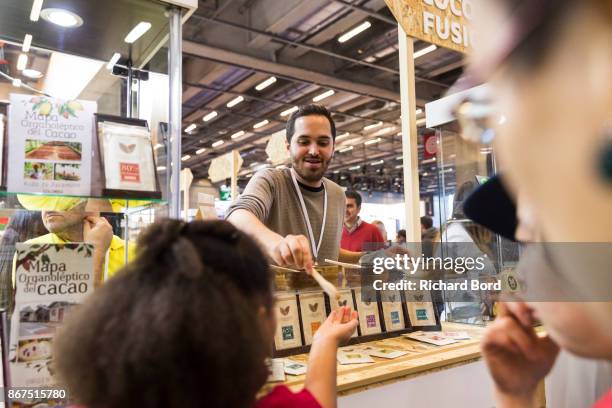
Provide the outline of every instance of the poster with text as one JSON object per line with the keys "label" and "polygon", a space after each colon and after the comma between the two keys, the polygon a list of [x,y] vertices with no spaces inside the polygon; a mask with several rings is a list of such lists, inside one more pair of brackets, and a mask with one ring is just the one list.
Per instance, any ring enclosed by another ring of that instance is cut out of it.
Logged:
{"label": "poster with text", "polygon": [[53,359],[52,352],[52,343],[56,332],[66,319],[85,298],[93,292],[93,245],[83,243],[49,244],[35,244],[17,243],[15,261],[15,307],[11,320],[11,327],[9,353],[11,387],[38,387],[55,385],[51,368]]}
{"label": "poster with text", "polygon": [[91,151],[93,132],[93,115],[97,108],[96,102],[75,100],[69,101],[42,96],[10,94],[8,161],[11,164],[8,169],[7,190],[13,192],[82,195],[89,196],[91,189]]}

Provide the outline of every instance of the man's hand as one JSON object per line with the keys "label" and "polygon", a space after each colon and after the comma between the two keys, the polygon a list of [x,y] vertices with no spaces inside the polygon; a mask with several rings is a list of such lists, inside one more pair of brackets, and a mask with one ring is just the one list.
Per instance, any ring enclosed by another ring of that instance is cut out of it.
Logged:
{"label": "man's hand", "polygon": [[292,266],[298,269],[305,269],[306,271],[310,271],[314,264],[308,240],[304,235],[287,235],[275,244],[272,245],[269,250],[269,255],[277,266],[288,267]]}
{"label": "man's hand", "polygon": [[112,227],[105,218],[97,216],[88,216],[84,218],[83,229],[83,233],[84,241],[88,243],[93,244],[96,251],[100,251],[104,253],[109,249],[113,234]]}
{"label": "man's hand", "polygon": [[338,309],[333,310],[323,324],[319,328],[314,335],[313,342],[323,341],[328,340],[333,342],[337,346],[347,341],[355,331],[358,325],[358,313],[347,306],[344,306]]}
{"label": "man's hand", "polygon": [[487,330],[481,344],[483,355],[496,385],[500,407],[510,406],[509,401],[515,402],[520,401],[525,406],[530,406],[533,402],[534,395],[538,384],[550,371],[559,352],[559,347],[548,337],[539,338],[531,326],[531,313],[528,307],[523,303],[515,302],[511,304],[499,303],[499,316]]}

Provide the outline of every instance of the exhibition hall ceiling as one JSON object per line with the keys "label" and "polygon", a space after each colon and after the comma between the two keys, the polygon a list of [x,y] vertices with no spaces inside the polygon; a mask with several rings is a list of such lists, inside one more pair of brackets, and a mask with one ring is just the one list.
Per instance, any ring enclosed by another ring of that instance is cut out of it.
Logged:
{"label": "exhibition hall ceiling", "polygon": [[[245,183],[255,170],[269,166],[265,149],[269,136],[283,130],[291,108],[317,100],[332,111],[338,130],[337,150],[327,177],[363,190],[384,191],[402,191],[399,58],[398,51],[397,24],[383,0],[207,0],[199,2],[199,8],[184,26],[183,59],[184,68],[183,111],[183,166],[191,168],[196,177],[206,177],[210,160],[234,149],[239,149],[244,161],[241,173],[241,184]],[[416,90],[419,132],[424,133],[424,104],[441,97],[462,73],[463,56],[456,52],[440,48],[434,49],[427,42],[415,41],[416,60]],[[422,164],[421,192],[428,192],[437,182],[434,159]],[[425,160],[419,145],[419,161]]]}

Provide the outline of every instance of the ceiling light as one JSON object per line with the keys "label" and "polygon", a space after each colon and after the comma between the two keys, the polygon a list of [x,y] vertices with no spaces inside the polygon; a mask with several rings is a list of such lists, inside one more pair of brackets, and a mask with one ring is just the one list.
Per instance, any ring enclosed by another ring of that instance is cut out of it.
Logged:
{"label": "ceiling light", "polygon": [[20,88],[22,83],[21,79],[17,78],[14,78],[12,82],[12,85],[19,88],[19,86]]}
{"label": "ceiling light", "polygon": [[418,108],[415,113],[417,114],[415,115],[418,115],[424,112],[423,111],[421,108]]}
{"label": "ceiling light", "polygon": [[196,124],[193,124],[189,125],[186,129],[185,127],[185,132],[189,133],[190,132],[196,129]]}
{"label": "ceiling light", "polygon": [[46,8],[40,12],[40,16],[45,20],[54,24],[67,28],[71,28],[81,26],[83,22],[82,18],[73,12],[71,11],[59,8]]}
{"label": "ceiling light", "polygon": [[244,97],[243,96],[239,96],[233,99],[225,105],[229,108],[233,107],[244,101]]}
{"label": "ceiling light", "polygon": [[341,134],[336,136],[336,141],[343,139],[349,136],[350,136],[350,132],[345,132]]}
{"label": "ceiling light", "polygon": [[139,22],[127,35],[123,40],[127,43],[133,43],[137,40],[145,33],[151,28],[151,23],[147,22]]}
{"label": "ceiling light", "polygon": [[403,165],[399,164],[401,165],[396,165],[395,167],[396,169],[400,169],[403,168]]}
{"label": "ceiling light", "polygon": [[40,71],[33,69],[29,68],[31,69],[24,69],[22,72],[23,75],[30,78],[35,79],[41,78],[43,75]]}
{"label": "ceiling light", "polygon": [[158,166],[157,169],[158,171],[162,171],[166,170],[166,167],[164,166]]}
{"label": "ceiling light", "polygon": [[361,166],[360,165],[356,165],[358,166],[349,167],[349,170],[357,170],[361,168]]}
{"label": "ceiling light", "polygon": [[372,63],[376,61],[376,58],[374,56],[370,56],[364,59],[365,62]]}
{"label": "ceiling light", "polygon": [[239,131],[231,135],[231,139],[236,139],[241,137],[246,133],[242,130],[240,131]]}
{"label": "ceiling light", "polygon": [[262,127],[268,124],[269,124],[269,120],[264,120],[260,122],[259,122],[254,125],[253,126],[254,129],[257,129]]}
{"label": "ceiling light", "polygon": [[181,160],[184,161],[188,160],[192,157],[190,155],[186,155],[182,157]]}
{"label": "ceiling light", "polygon": [[156,150],[163,147],[163,145],[164,144],[158,143],[154,146],[154,150]]}
{"label": "ceiling light", "polygon": [[425,172],[421,175],[426,176],[430,175],[428,174],[430,173]]}
{"label": "ceiling light", "polygon": [[294,107],[288,109],[280,113],[280,116],[283,117],[287,116],[291,114],[299,109],[298,106],[294,106]]}
{"label": "ceiling light", "polygon": [[212,111],[203,117],[203,121],[205,122],[209,121],[219,115],[218,114],[216,111]]}
{"label": "ceiling light", "polygon": [[32,7],[30,16],[30,20],[35,22],[38,21],[40,14],[43,2],[43,0],[34,0]]}
{"label": "ceiling light", "polygon": [[25,69],[27,65],[28,58],[27,54],[23,54],[23,53],[19,55],[16,66],[17,68],[17,70],[21,71]]}
{"label": "ceiling light", "polygon": [[401,137],[402,136],[402,132],[398,132],[396,135],[396,136],[400,136]]}
{"label": "ceiling light", "polygon": [[365,142],[364,141],[364,145],[369,145],[377,143],[381,141],[381,138],[377,138],[375,139],[369,140]]}
{"label": "ceiling light", "polygon": [[353,150],[353,146],[352,146],[339,150],[340,153],[343,153]]}
{"label": "ceiling light", "polygon": [[413,58],[416,59],[433,51],[437,49],[437,46],[435,45],[431,45],[418,51],[413,54]]}
{"label": "ceiling light", "polygon": [[382,126],[383,122],[381,121],[378,122],[374,124],[368,125],[363,128],[364,131],[367,131],[373,129],[377,127]]}
{"label": "ceiling light", "polygon": [[335,91],[333,90],[329,90],[313,98],[313,102],[318,102],[331,96],[335,94]]}
{"label": "ceiling light", "polygon": [[258,84],[255,88],[258,91],[260,91],[275,83],[277,81],[276,77],[272,76],[270,77],[264,81]]}
{"label": "ceiling light", "polygon": [[501,115],[498,122],[499,125],[502,125],[506,123],[507,119],[505,115]]}
{"label": "ceiling light", "polygon": [[108,70],[112,69],[119,59],[121,55],[118,53],[114,53],[106,66]]}
{"label": "ceiling light", "polygon": [[200,149],[199,149],[195,152],[197,156],[198,155],[199,155],[203,153],[207,150],[206,148],[202,148]]}
{"label": "ceiling light", "polygon": [[22,45],[22,50],[25,54],[26,53],[29,51],[31,45],[32,39],[32,35],[28,34],[26,34]]}
{"label": "ceiling light", "polygon": [[381,160],[373,162],[370,164],[374,166],[376,165],[380,165],[384,163],[384,160]]}
{"label": "ceiling light", "polygon": [[248,166],[253,167],[254,167],[260,164],[261,163],[255,162],[252,163]]}
{"label": "ceiling light", "polygon": [[364,22],[347,32],[338,38],[338,42],[343,43],[349,40],[367,29],[371,27],[371,23],[368,21],[364,21]]}
{"label": "ceiling light", "polygon": [[416,121],[416,125],[419,126],[425,125],[426,123],[426,118],[422,118],[422,119]]}
{"label": "ceiling light", "polygon": [[219,140],[215,142],[212,145],[212,147],[216,147],[220,146],[224,144],[224,141],[223,140]]}
{"label": "ceiling light", "polygon": [[403,160],[403,156],[399,156],[394,159],[396,160]]}
{"label": "ceiling light", "polygon": [[87,58],[56,52],[52,52],[46,73],[42,91],[47,94],[57,98],[68,100],[77,99],[82,92],[93,79],[104,65],[104,62]]}

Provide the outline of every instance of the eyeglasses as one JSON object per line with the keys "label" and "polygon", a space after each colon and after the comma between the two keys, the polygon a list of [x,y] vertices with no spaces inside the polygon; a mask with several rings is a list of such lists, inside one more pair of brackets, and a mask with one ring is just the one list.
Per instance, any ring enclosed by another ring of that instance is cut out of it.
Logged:
{"label": "eyeglasses", "polygon": [[458,121],[461,128],[461,137],[465,140],[474,143],[487,145],[491,144],[496,135],[496,127],[505,123],[506,117],[498,112],[493,103],[493,99],[490,90],[488,86],[484,86],[471,94],[459,103],[454,110],[454,114]]}

